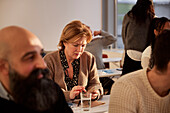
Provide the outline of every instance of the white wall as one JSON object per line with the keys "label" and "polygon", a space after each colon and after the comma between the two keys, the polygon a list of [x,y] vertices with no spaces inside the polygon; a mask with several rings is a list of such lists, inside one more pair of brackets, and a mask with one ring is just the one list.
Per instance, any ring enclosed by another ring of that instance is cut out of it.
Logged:
{"label": "white wall", "polygon": [[86,24],[90,26],[91,26],[92,30],[97,30],[101,29],[102,19],[101,21],[102,16],[101,11],[101,0],[0,0],[0,29],[6,26],[13,25],[18,25],[25,28],[29,30],[38,36],[42,42],[44,46],[45,50],[52,51],[50,50],[55,50],[57,49],[57,45],[61,34],[61,32],[65,25],[71,21],[76,19],[80,20]]}
{"label": "white wall", "polygon": [[163,16],[169,18],[170,20],[170,1],[169,4],[155,4],[154,7],[156,16],[161,17]]}

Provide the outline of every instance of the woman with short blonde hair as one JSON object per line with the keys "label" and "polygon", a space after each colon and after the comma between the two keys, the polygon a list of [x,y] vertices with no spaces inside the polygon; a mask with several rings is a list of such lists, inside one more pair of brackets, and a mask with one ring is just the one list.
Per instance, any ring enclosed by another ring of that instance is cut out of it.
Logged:
{"label": "woman with short blonde hair", "polygon": [[67,101],[74,99],[79,97],[80,92],[84,91],[84,92],[88,91],[92,93],[92,99],[95,100],[100,98],[103,93],[103,89],[99,80],[99,77],[97,73],[95,58],[91,53],[84,51],[86,44],[90,42],[92,38],[92,34],[90,30],[83,23],[78,20],[75,20],[66,25],[63,30],[61,35],[60,40],[58,45],[60,49],[51,53],[47,54],[44,59],[46,61],[48,69],[50,70],[50,78],[58,84],[62,88],[65,95]]}
{"label": "woman with short blonde hair", "polygon": [[83,23],[78,20],[74,20],[76,21],[73,21],[65,26],[65,27],[62,32],[58,46],[62,49],[64,48],[64,46],[63,42],[76,42],[79,38],[83,36],[87,36],[87,43],[89,43],[92,39],[92,35],[91,31],[87,28],[87,26],[83,24]]}

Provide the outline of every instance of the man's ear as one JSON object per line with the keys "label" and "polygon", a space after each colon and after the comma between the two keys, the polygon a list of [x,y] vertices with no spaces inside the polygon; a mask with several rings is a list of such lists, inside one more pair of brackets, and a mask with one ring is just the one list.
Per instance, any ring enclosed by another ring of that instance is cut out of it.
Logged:
{"label": "man's ear", "polygon": [[7,61],[3,59],[0,59],[0,73],[5,74],[3,75],[8,75],[9,69],[9,65]]}

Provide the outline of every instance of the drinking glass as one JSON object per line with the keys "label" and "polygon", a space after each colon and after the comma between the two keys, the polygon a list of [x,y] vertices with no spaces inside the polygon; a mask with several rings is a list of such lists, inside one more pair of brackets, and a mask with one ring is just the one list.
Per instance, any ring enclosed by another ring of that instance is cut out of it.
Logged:
{"label": "drinking glass", "polygon": [[91,96],[92,94],[88,92],[82,92],[80,93],[81,101],[81,111],[82,113],[86,112],[90,112],[91,106]]}

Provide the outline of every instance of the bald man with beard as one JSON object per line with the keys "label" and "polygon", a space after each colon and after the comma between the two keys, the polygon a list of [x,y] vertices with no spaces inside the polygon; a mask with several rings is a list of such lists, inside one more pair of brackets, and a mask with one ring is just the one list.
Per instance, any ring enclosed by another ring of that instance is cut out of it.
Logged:
{"label": "bald man with beard", "polygon": [[63,93],[61,89],[57,84],[52,81],[48,79],[48,71],[45,63],[41,56],[43,51],[43,47],[40,41],[34,34],[27,30],[20,27],[14,26],[10,26],[0,30],[0,109],[0,113],[57,113],[72,113],[71,109],[68,105],[66,101]]}

